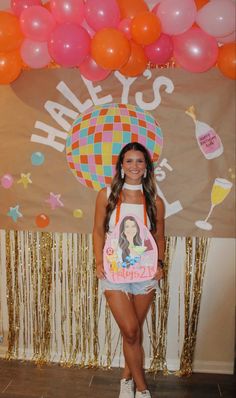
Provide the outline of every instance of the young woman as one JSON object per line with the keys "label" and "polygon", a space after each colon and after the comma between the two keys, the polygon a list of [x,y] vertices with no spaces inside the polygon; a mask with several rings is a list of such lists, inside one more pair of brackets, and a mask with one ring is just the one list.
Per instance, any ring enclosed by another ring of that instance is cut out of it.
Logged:
{"label": "young woman", "polygon": [[[123,348],[125,360],[125,366],[122,375],[119,398],[150,398],[151,396],[146,384],[143,367],[142,327],[151,303],[152,303],[159,280],[163,277],[163,264],[165,247],[164,230],[164,207],[162,199],[157,196],[153,165],[148,151],[144,146],[136,142],[132,142],[123,147],[118,158],[115,175],[109,188],[103,188],[98,194],[96,203],[93,238],[97,277],[101,280],[101,286],[113,315],[120,329],[123,339]],[[134,214],[141,218],[146,208],[147,220],[147,225],[153,236],[158,248],[158,263],[154,279],[138,282],[126,283],[113,283],[106,279],[103,261],[103,252],[106,236],[114,230],[116,222],[116,213],[119,205],[120,216]],[[136,386],[136,395],[134,391],[134,382]]]}

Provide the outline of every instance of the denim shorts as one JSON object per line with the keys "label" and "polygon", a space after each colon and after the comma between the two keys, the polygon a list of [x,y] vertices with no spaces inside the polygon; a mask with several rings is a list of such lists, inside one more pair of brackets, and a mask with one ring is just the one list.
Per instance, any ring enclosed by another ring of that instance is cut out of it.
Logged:
{"label": "denim shorts", "polygon": [[104,291],[109,290],[116,290],[124,292],[128,294],[129,293],[134,295],[147,294],[151,291],[154,290],[160,290],[158,281],[155,279],[148,280],[140,282],[124,283],[115,283],[111,282],[107,279],[102,279],[100,280],[102,292],[104,293]]}

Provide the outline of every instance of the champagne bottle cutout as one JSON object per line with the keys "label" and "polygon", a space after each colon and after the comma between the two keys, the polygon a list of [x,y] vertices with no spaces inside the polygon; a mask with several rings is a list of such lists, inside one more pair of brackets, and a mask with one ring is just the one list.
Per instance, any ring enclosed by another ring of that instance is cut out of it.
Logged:
{"label": "champagne bottle cutout", "polygon": [[196,118],[194,106],[191,106],[184,112],[193,119],[195,126],[195,133],[198,144],[201,151],[207,160],[208,159],[212,159],[220,156],[223,152],[223,145],[220,138],[213,128],[211,127],[207,124],[203,122],[197,120]]}

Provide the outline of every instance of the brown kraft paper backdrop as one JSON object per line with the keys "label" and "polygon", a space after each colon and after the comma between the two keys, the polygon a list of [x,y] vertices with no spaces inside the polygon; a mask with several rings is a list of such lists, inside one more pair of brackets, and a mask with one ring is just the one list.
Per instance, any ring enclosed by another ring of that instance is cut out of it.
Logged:
{"label": "brown kraft paper backdrop", "polygon": [[[78,70],[58,68],[24,72],[11,86],[0,86],[0,133],[1,145],[0,178],[7,174],[13,176],[13,185],[7,189],[0,183],[0,229],[39,230],[34,218],[39,214],[45,213],[51,221],[44,231],[67,232],[92,232],[94,206],[97,192],[80,184],[73,175],[67,163],[64,146],[67,133],[45,108],[46,101],[53,101],[69,110],[69,114],[60,116],[64,121],[64,126],[69,126],[88,105],[99,105],[103,102],[122,102],[139,106],[150,113],[159,122],[164,138],[164,143],[157,172],[159,192],[166,204],[166,235],[175,236],[192,236],[233,237],[235,233],[234,202],[234,175],[235,109],[235,86],[233,81],[222,76],[216,69],[200,74],[194,74],[178,69],[159,69],[146,71],[144,76],[128,80],[123,85],[121,74],[112,74],[103,82],[89,83],[82,79]],[[193,104],[197,120],[205,123],[213,129],[220,138],[224,149],[221,155],[208,161],[199,148],[195,134],[195,126],[193,120],[184,112]],[[212,230],[206,231],[196,226],[195,222],[206,218],[211,206],[211,191],[215,178],[225,179],[233,184],[228,196],[214,208],[208,220],[212,226]],[[36,137],[47,137],[47,133],[38,127],[37,121],[45,124],[48,129],[56,129],[61,132],[61,137],[54,139],[59,145],[58,150],[54,147],[38,142]],[[47,202],[50,192],[59,195],[64,205],[53,210]],[[31,154],[38,151],[44,154],[45,160],[41,166],[34,166],[31,161]],[[9,209],[17,206],[22,216],[15,221],[8,215]],[[31,182],[26,188],[20,183],[21,173],[30,173]],[[77,209],[81,210],[81,217],[74,217],[73,212]],[[65,92],[65,86],[70,92],[70,100]]]}

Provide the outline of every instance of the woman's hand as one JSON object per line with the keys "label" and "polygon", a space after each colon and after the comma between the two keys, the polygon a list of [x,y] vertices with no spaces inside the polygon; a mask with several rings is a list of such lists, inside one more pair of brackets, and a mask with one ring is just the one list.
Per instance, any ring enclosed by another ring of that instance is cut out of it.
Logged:
{"label": "woman's hand", "polygon": [[159,266],[157,266],[157,270],[154,276],[154,279],[158,280],[158,281],[164,278],[164,270]]}
{"label": "woman's hand", "polygon": [[105,272],[104,268],[103,263],[100,263],[96,265],[96,275],[98,279],[105,279]]}

